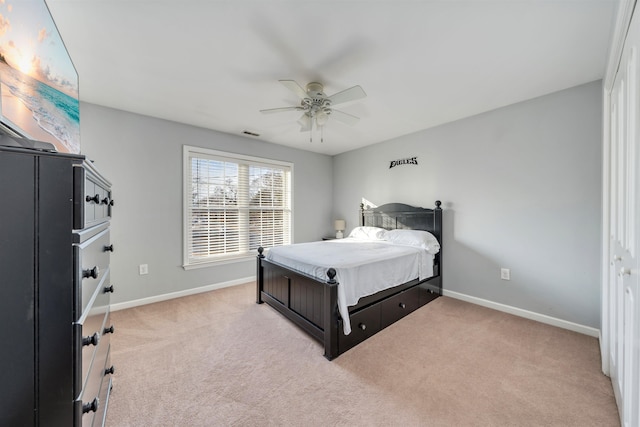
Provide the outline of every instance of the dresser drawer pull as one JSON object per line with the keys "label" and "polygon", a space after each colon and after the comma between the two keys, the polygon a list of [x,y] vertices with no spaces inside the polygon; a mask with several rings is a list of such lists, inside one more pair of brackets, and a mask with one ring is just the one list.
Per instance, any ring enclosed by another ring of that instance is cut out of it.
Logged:
{"label": "dresser drawer pull", "polygon": [[365,329],[366,331],[366,324],[362,323],[361,322],[358,326],[358,328],[364,331]]}
{"label": "dresser drawer pull", "polygon": [[104,248],[104,252],[113,252],[114,250],[113,244],[109,244],[111,245],[105,245]]}
{"label": "dresser drawer pull", "polygon": [[96,396],[92,402],[88,403],[83,403],[82,410],[83,414],[86,413],[91,412],[95,412],[98,410],[99,406],[99,400]]}
{"label": "dresser drawer pull", "polygon": [[90,336],[83,337],[82,341],[82,345],[85,346],[92,345],[97,346],[99,342],[100,338],[99,334],[97,332]]}
{"label": "dresser drawer pull", "polygon": [[110,200],[107,196],[106,198],[102,199],[101,204],[109,205],[110,204]]}
{"label": "dresser drawer pull", "polygon": [[88,195],[86,197],[86,202],[92,202],[97,204],[100,203],[100,197],[97,193],[96,195],[92,197]]}
{"label": "dresser drawer pull", "polygon": [[114,374],[115,372],[115,368],[113,365],[109,368],[105,369],[104,375]]}
{"label": "dresser drawer pull", "polygon": [[112,293],[114,292],[114,288],[113,285],[111,285],[104,288],[104,293]]}
{"label": "dresser drawer pull", "polygon": [[404,309],[406,308],[406,304],[401,302],[400,304],[399,302],[399,308]]}
{"label": "dresser drawer pull", "polygon": [[94,279],[98,278],[99,274],[99,268],[98,266],[94,266],[92,269],[88,269],[83,271],[83,278],[94,278]]}
{"label": "dresser drawer pull", "polygon": [[105,334],[111,333],[114,333],[114,327],[112,324],[110,327],[106,328],[104,328],[103,332],[103,336]]}

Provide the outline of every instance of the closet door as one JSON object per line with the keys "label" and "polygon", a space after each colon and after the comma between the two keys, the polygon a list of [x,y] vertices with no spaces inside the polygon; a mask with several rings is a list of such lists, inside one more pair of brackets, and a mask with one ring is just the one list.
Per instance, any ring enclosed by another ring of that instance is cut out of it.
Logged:
{"label": "closet door", "polygon": [[609,255],[610,265],[608,279],[605,284],[608,307],[603,311],[607,317],[608,331],[609,370],[623,426],[640,426],[639,406],[640,402],[640,357],[639,350],[640,342],[639,259],[640,243],[638,231],[640,227],[639,215],[640,187],[638,183],[640,166],[639,85],[639,81],[640,17],[637,12],[632,19],[611,93],[609,109],[610,118],[609,153]]}

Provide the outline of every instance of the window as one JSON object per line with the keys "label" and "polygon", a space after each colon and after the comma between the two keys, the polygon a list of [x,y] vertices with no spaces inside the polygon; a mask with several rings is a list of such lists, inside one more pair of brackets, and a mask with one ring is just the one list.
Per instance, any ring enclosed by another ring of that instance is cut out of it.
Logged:
{"label": "window", "polygon": [[253,256],[259,246],[268,247],[289,244],[291,240],[291,183],[292,165],[288,163],[187,146],[184,146],[184,264],[185,268],[205,263]]}

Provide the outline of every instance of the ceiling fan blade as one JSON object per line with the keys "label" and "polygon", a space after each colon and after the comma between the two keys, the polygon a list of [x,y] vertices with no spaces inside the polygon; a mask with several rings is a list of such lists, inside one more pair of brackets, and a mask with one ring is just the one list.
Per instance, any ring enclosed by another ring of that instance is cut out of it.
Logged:
{"label": "ceiling fan blade", "polygon": [[295,81],[291,80],[280,80],[278,81],[282,84],[297,95],[297,96],[301,98],[301,99],[308,98],[309,96],[305,90]]}
{"label": "ceiling fan blade", "polygon": [[268,114],[273,113],[283,112],[286,111],[303,110],[303,108],[299,106],[295,106],[291,107],[285,107],[268,109],[258,110],[262,113]]}
{"label": "ceiling fan blade", "polygon": [[351,126],[357,124],[360,119],[357,117],[339,110],[332,109],[331,112],[330,116],[334,118],[334,119]]}
{"label": "ceiling fan blade", "polygon": [[328,97],[332,105],[333,105],[345,102],[352,101],[366,97],[366,93],[364,91],[361,87],[357,85],[350,88],[344,90],[333,95]]}
{"label": "ceiling fan blade", "polygon": [[312,121],[309,115],[305,113],[299,118],[297,122],[301,125],[300,132],[306,132],[311,131],[312,127]]}

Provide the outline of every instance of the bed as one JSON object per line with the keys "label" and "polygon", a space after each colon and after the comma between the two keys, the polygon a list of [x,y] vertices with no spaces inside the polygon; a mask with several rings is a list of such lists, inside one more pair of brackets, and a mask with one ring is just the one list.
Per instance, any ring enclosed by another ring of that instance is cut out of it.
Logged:
{"label": "bed", "polygon": [[[262,247],[258,249],[257,264],[257,289],[256,302],[268,304],[324,345],[324,357],[331,360],[417,309],[442,295],[442,215],[441,202],[436,200],[434,210],[397,203],[392,203],[372,208],[361,205],[360,226],[352,232],[349,238],[291,245],[272,249],[266,253]],[[430,236],[439,250],[422,250],[408,249],[405,236],[419,233]],[[352,241],[363,233],[370,234],[381,229],[385,230],[361,245],[361,250]],[[354,254],[360,250],[372,256],[367,262],[357,261]],[[351,287],[357,279],[362,290],[352,292]],[[396,270],[400,275],[386,274],[390,270]],[[423,230],[417,232],[392,230]]]}

